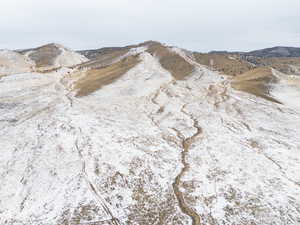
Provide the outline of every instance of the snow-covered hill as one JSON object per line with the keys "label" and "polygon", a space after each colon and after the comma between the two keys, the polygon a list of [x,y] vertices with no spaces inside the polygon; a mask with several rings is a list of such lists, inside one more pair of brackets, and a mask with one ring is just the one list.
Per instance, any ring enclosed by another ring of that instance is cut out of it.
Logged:
{"label": "snow-covered hill", "polygon": [[8,50],[0,50],[0,77],[4,75],[18,73],[30,72],[32,71],[35,63],[26,57],[16,52]]}
{"label": "snow-covered hill", "polygon": [[[0,81],[0,209],[0,224],[10,225],[29,224],[37,225],[84,224],[120,224],[151,225],[254,224],[265,225],[300,224],[300,108],[281,99],[291,99],[285,95],[279,96],[276,88],[270,89],[274,98],[279,97],[283,105],[232,88],[231,78],[210,70],[199,64],[186,52],[176,48],[160,47],[149,50],[150,46],[138,50],[133,50],[129,57],[102,68],[64,68],[47,73],[28,73],[5,76]],[[278,82],[289,90],[292,86],[294,93],[298,93],[297,81]],[[97,85],[85,95],[78,97],[78,88],[90,87],[91,83]],[[120,71],[120,65],[127,67],[130,62],[128,69]],[[138,61],[129,61],[132,56],[138,57]],[[113,80],[108,79],[110,75],[114,76]],[[170,57],[178,63],[173,64]],[[192,71],[188,76],[186,71]]]}
{"label": "snow-covered hill", "polygon": [[86,57],[61,45],[57,44],[49,44],[36,48],[32,49],[20,50],[16,51],[6,50],[0,50],[0,77],[5,75],[21,73],[32,72],[50,72],[57,69],[62,68],[75,66],[83,63],[89,61]]}
{"label": "snow-covered hill", "polygon": [[59,44],[51,43],[53,44],[50,44],[44,45],[34,49],[22,50],[20,52],[35,62],[35,63],[37,70],[45,71],[53,69],[55,69],[63,67],[68,67],[83,63],[84,62],[88,61],[88,59],[84,56],[74,51]]}

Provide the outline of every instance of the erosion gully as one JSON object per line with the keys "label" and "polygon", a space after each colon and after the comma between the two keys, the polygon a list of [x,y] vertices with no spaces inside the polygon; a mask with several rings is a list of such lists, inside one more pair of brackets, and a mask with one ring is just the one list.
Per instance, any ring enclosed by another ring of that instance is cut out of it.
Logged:
{"label": "erosion gully", "polygon": [[174,192],[178,201],[179,206],[182,212],[190,217],[193,225],[201,225],[201,219],[194,209],[193,209],[185,202],[184,195],[180,190],[181,179],[184,175],[189,169],[190,165],[187,160],[187,156],[189,152],[190,147],[199,137],[202,133],[202,129],[201,128],[198,124],[197,120],[190,118],[193,119],[193,125],[195,129],[196,127],[196,133],[190,137],[186,138],[181,134],[178,130],[174,129],[181,141],[182,149],[181,158],[181,162],[183,166],[181,171],[180,172],[176,177],[172,185],[173,187]]}

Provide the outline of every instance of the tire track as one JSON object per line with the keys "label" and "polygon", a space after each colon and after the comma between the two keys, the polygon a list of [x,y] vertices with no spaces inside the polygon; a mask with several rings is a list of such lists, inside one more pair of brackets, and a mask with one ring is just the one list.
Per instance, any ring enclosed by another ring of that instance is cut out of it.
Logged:
{"label": "tire track", "polygon": [[86,170],[86,164],[82,154],[79,148],[78,143],[78,139],[76,139],[75,144],[76,149],[79,155],[80,159],[82,163],[82,173],[88,185],[90,190],[98,201],[106,213],[108,215],[111,217],[110,221],[112,221],[113,225],[121,225],[121,224],[118,218],[113,215],[113,214],[102,198],[98,193],[96,188],[89,178],[87,173]]}

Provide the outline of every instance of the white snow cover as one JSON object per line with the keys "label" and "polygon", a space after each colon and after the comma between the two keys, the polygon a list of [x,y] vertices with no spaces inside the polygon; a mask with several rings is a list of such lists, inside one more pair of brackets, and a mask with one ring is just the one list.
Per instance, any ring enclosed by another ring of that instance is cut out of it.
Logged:
{"label": "white snow cover", "polygon": [[89,60],[84,56],[71,50],[61,46],[59,46],[59,47],[62,52],[56,59],[54,65],[56,65],[58,67],[66,67],[75,65],[80,64]]}
{"label": "white snow cover", "polygon": [[21,73],[28,72],[32,71],[34,64],[30,59],[25,56],[24,56],[19,53],[13,51],[7,50],[0,50],[0,76],[3,75],[11,74],[16,73]]}
{"label": "white snow cover", "polygon": [[281,78],[280,83],[273,86],[272,89],[272,95],[278,99],[280,101],[287,105],[290,105],[291,107],[300,109],[300,77],[296,76],[292,76],[284,75],[285,76],[281,76]]}
{"label": "white snow cover", "polygon": [[[299,224],[300,218],[300,109],[289,104],[281,105],[231,89],[227,79],[195,63],[195,73],[183,81],[177,81],[172,78],[171,74],[163,69],[157,60],[147,53],[141,55],[142,62],[118,80],[90,95],[82,98],[75,98],[65,87],[61,81],[69,70],[62,70],[48,74],[31,73],[7,76],[0,80],[0,224],[26,224],[43,225],[66,224],[164,224],[168,225],[181,224],[193,224],[192,218],[183,211],[176,197],[172,186],[175,178],[183,168],[182,159],[183,148],[182,140],[193,136],[197,130],[195,124],[201,127],[202,133],[194,139],[189,147],[186,160],[190,166],[182,177],[180,190],[184,195],[185,203],[201,217],[201,224],[257,224],[266,225]],[[192,59],[178,51],[191,63]]]}

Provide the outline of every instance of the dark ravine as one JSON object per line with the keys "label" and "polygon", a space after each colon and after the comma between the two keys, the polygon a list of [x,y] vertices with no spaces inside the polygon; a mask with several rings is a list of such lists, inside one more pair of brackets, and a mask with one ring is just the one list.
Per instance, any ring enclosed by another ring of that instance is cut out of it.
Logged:
{"label": "dark ravine", "polygon": [[[199,125],[196,119],[192,118],[189,114],[189,116],[193,121],[193,125],[196,130],[196,133],[190,137],[187,138],[182,135],[179,130],[173,129],[176,133],[178,137],[181,141],[182,149],[181,158],[181,162],[183,165],[183,167],[179,174],[176,176],[175,180],[172,185],[173,187],[174,192],[178,201],[179,206],[182,212],[190,217],[193,225],[201,225],[201,219],[194,209],[193,209],[185,202],[184,195],[180,190],[180,187],[181,179],[188,170],[189,170],[190,166],[186,159],[189,152],[190,146],[199,138],[202,133],[202,129]],[[182,110],[181,110],[184,114],[188,115],[184,110],[184,106]]]}

